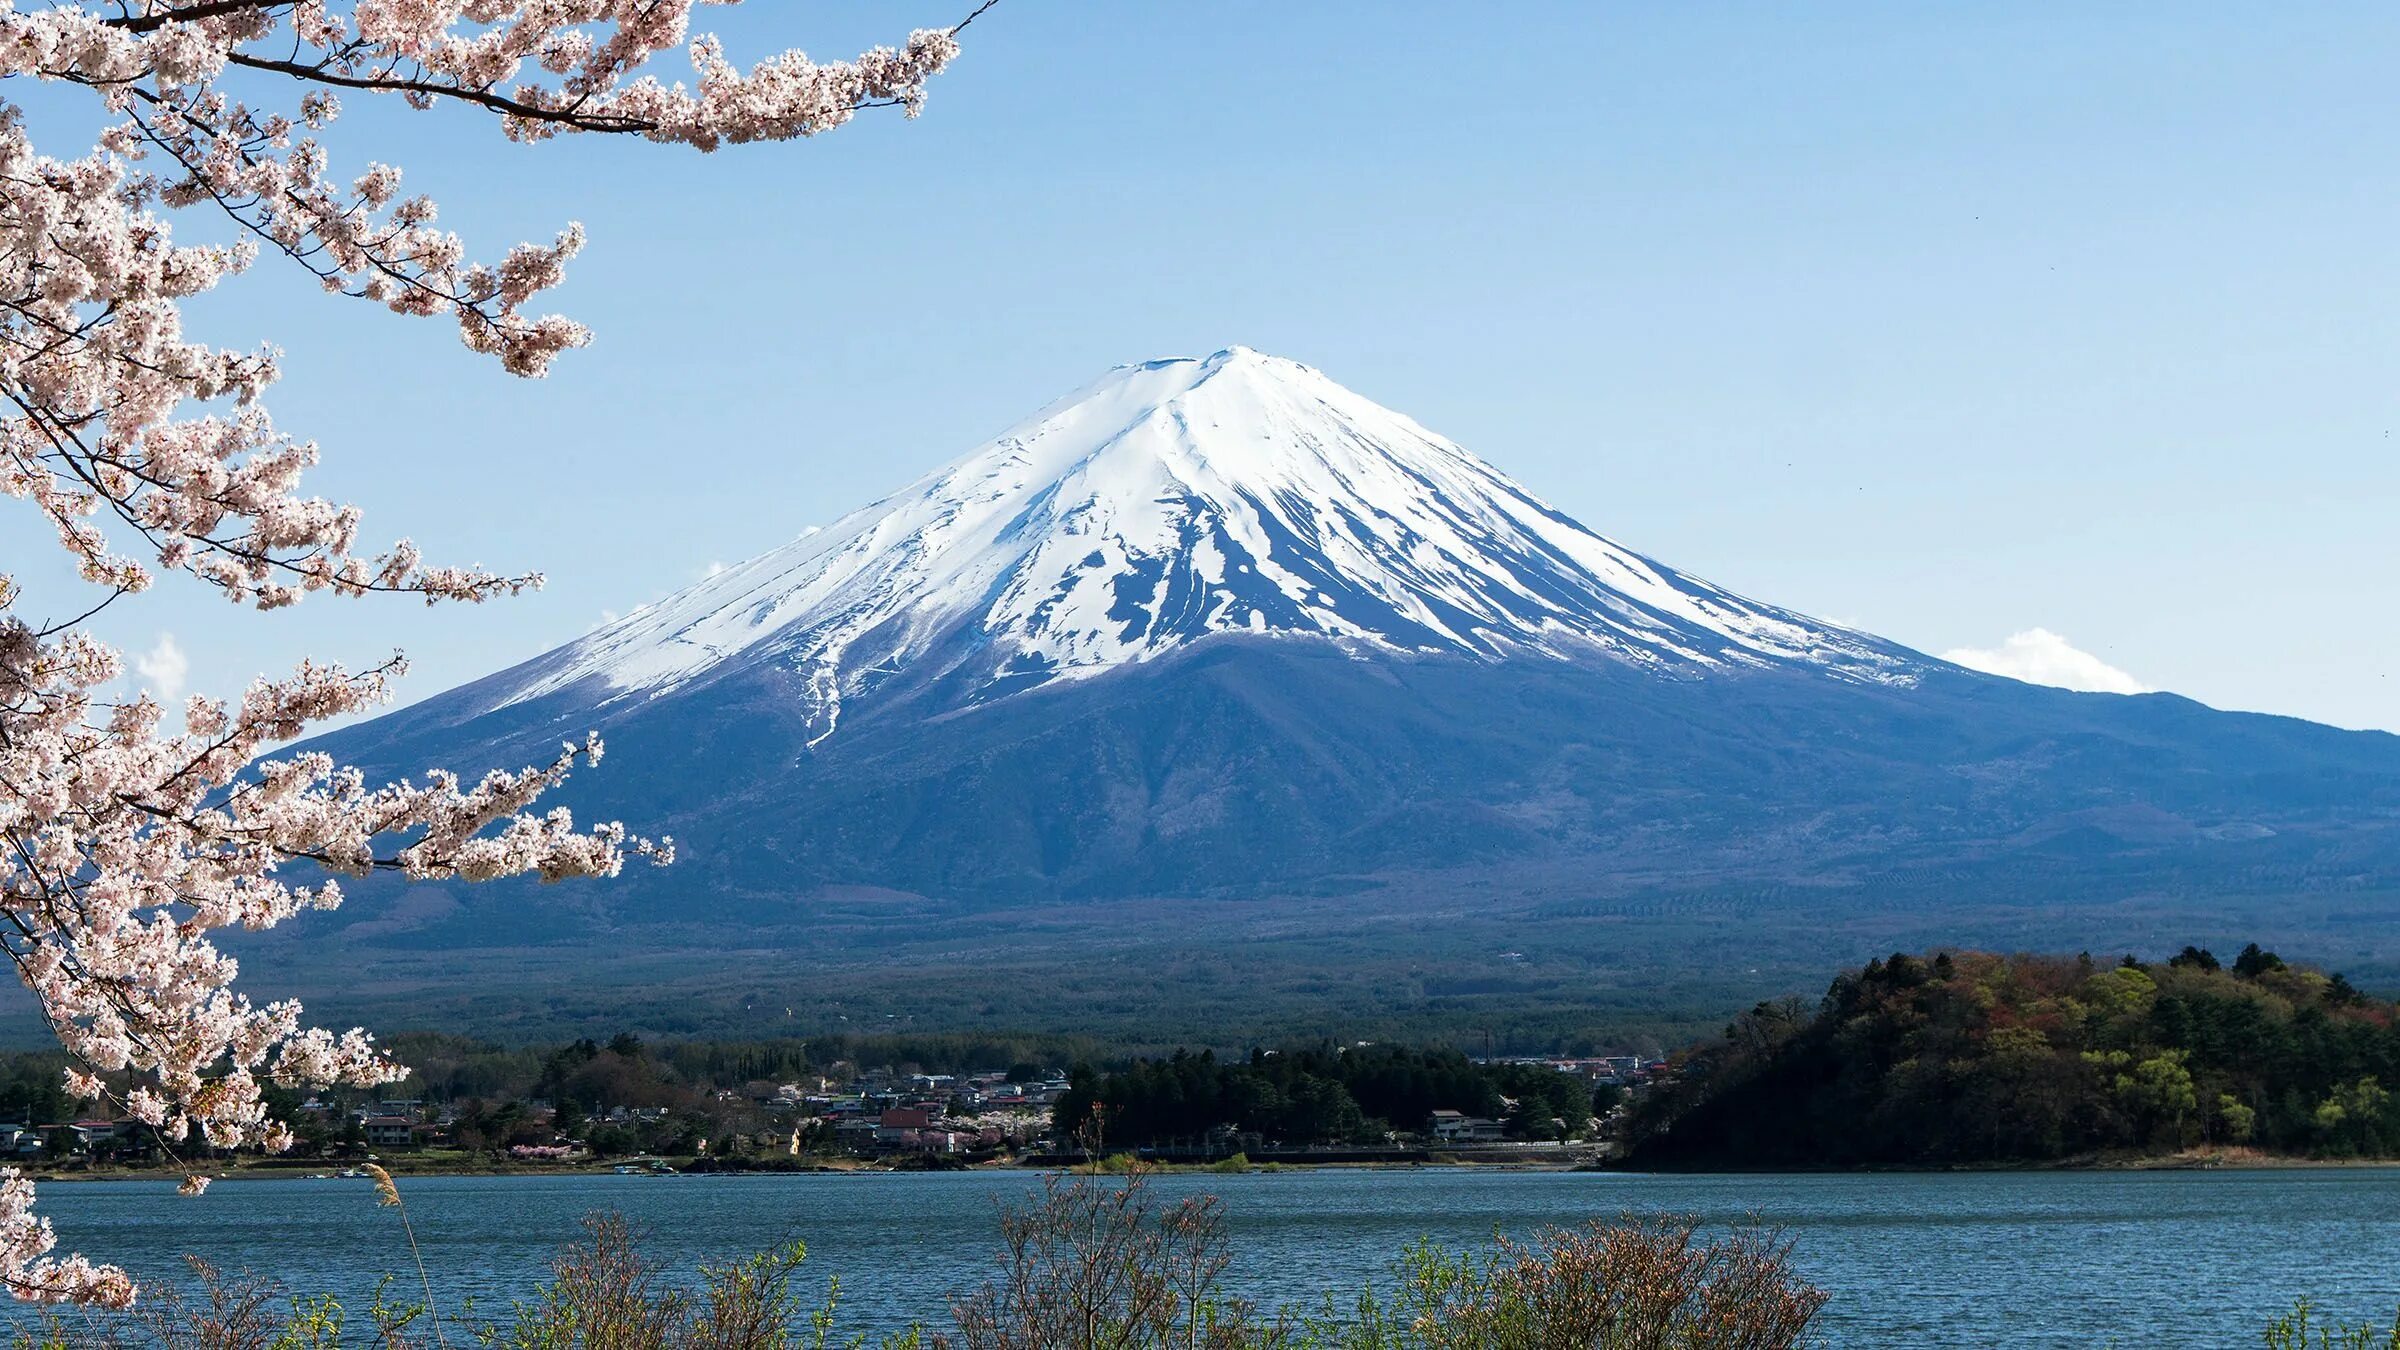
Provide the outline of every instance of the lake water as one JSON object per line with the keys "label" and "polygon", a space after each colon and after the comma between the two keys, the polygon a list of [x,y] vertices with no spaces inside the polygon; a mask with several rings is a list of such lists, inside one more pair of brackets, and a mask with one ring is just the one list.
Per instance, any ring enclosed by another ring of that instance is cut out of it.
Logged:
{"label": "lake water", "polygon": [[[1169,1196],[1202,1191],[1223,1197],[1235,1244],[1237,1291],[1265,1304],[1308,1304],[1382,1276],[1393,1253],[1422,1235],[1458,1245],[1634,1209],[1688,1213],[1727,1223],[1751,1214],[1794,1235],[1801,1271],[1834,1295],[1820,1322],[1833,1345],[2244,1345],[2299,1293],[2350,1317],[2389,1316],[2400,1303],[2400,1170],[2340,1169],[2216,1172],[1674,1176],[1429,1169],[1163,1177],[1154,1184]],[[997,1244],[996,1206],[1026,1197],[1040,1182],[1026,1173],[673,1177],[587,1176],[403,1179],[436,1293],[492,1308],[533,1289],[551,1252],[577,1235],[581,1215],[611,1209],[648,1228],[653,1252],[678,1264],[805,1238],[814,1280],[841,1276],[846,1327],[875,1329],[917,1319],[946,1326],[947,1297],[980,1282]],[[172,1275],[185,1251],[278,1275],[293,1287],[362,1301],[380,1274],[412,1271],[394,1212],[377,1207],[366,1181],[223,1181],[199,1199],[179,1199],[160,1183],[52,1184],[41,1196],[66,1248],[125,1264],[139,1276]]]}

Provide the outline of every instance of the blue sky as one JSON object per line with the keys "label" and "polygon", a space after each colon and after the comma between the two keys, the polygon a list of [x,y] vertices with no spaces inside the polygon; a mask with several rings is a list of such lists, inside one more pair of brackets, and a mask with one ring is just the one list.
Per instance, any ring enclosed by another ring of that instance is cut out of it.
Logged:
{"label": "blue sky", "polygon": [[[1007,0],[978,22],[920,122],[873,116],[827,139],[712,155],[596,139],[512,147],[478,119],[351,104],[336,153],[399,162],[486,257],[580,218],[592,241],[556,302],[600,333],[543,383],[516,382],[459,348],[452,329],[326,299],[267,264],[194,311],[209,337],[288,348],[278,420],[325,443],[320,489],[365,505],[369,536],[413,535],[435,556],[548,571],[545,593],[475,611],[327,601],[252,617],[173,582],[111,617],[110,635],[137,650],[173,634],[191,687],[228,691],[307,652],[363,663],[405,646],[412,699],[497,668],[893,489],[1114,363],[1244,343],[1298,359],[1462,442],[1603,533],[1729,587],[1942,653],[2044,629],[2139,682],[2225,705],[2398,730],[2400,326],[2400,12],[2385,6],[2068,5],[1110,4]],[[804,6],[757,0],[717,15],[738,56],[791,40],[831,56],[963,13],[929,0]]]}

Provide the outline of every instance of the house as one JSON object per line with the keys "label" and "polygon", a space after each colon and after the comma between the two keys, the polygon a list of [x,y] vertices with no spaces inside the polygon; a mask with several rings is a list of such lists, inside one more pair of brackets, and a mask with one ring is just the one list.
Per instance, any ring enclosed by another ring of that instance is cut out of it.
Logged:
{"label": "house", "polygon": [[416,1122],[404,1115],[370,1115],[360,1122],[368,1145],[372,1147],[404,1148],[413,1145]]}
{"label": "house", "polygon": [[1470,1117],[1454,1110],[1436,1110],[1431,1115],[1427,1129],[1436,1141],[1446,1143],[1495,1142],[1505,1138],[1504,1128],[1500,1122],[1478,1117]]}
{"label": "house", "polygon": [[873,1138],[878,1145],[907,1146],[915,1141],[913,1137],[932,1127],[931,1113],[922,1109],[909,1108],[892,1108],[881,1113]]}

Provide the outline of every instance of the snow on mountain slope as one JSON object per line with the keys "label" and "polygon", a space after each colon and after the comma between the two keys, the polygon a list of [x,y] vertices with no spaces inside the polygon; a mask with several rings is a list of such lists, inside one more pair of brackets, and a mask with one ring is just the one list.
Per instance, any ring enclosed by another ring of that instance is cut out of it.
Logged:
{"label": "snow on mountain slope", "polygon": [[666,692],[730,660],[780,662],[804,680],[818,739],[835,730],[844,703],[888,678],[961,679],[969,703],[1148,660],[1214,634],[1243,633],[1330,641],[1361,650],[1574,660],[1610,658],[1683,673],[1800,662],[1852,680],[1910,681],[1924,659],[1879,640],[1735,596],[1591,533],[1457,445],[1293,362],[1238,347],[1209,356],[1122,367],[891,497],[631,615],[531,664],[499,706],[575,689],[599,703]]}

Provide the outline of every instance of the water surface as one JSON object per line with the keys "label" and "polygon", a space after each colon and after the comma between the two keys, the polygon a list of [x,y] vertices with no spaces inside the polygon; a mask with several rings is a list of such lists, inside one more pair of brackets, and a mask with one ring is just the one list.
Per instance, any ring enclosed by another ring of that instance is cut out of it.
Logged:
{"label": "water surface", "polygon": [[[2262,1322],[2302,1292],[2350,1317],[2389,1316],[2400,1303],[2400,1170],[2337,1169],[2207,1172],[1673,1176],[1430,1169],[1161,1177],[1154,1185],[1171,1197],[1206,1191],[1224,1199],[1236,1251],[1236,1290],[1267,1305],[1307,1304],[1382,1277],[1393,1254],[1421,1235],[1457,1245],[1633,1209],[1675,1211],[1725,1223],[1751,1215],[1791,1232],[1802,1272],[1834,1294],[1821,1321],[1833,1345],[1941,1344],[2055,1346],[2254,1343]],[[645,1228],[655,1254],[680,1266],[802,1237],[813,1278],[842,1277],[846,1326],[874,1329],[917,1319],[946,1325],[947,1299],[981,1281],[997,1244],[996,1211],[1039,1187],[1030,1173],[984,1172],[727,1177],[518,1176],[402,1179],[437,1295],[496,1308],[533,1290],[552,1251],[578,1234],[581,1215],[614,1209]],[[174,1274],[183,1252],[278,1275],[295,1289],[331,1292],[361,1304],[383,1274],[413,1274],[395,1213],[377,1206],[366,1181],[230,1180],[189,1201],[158,1182],[52,1184],[41,1195],[65,1248],[116,1261],[144,1277]]]}

